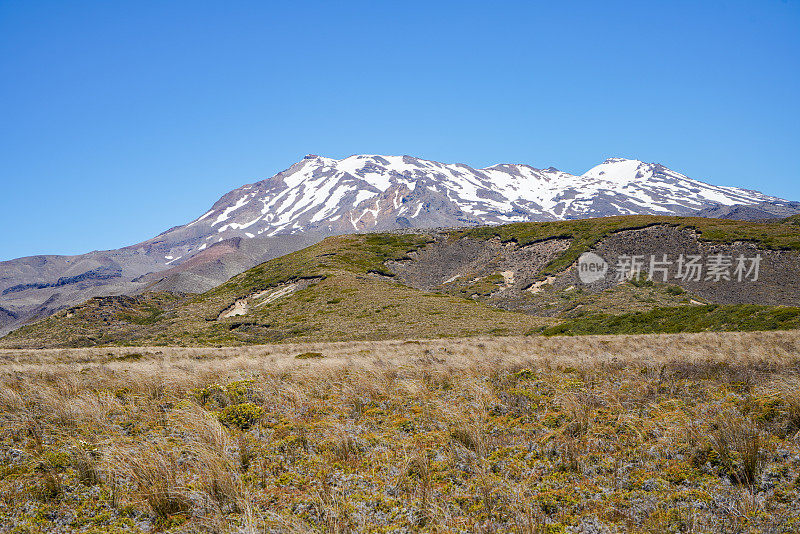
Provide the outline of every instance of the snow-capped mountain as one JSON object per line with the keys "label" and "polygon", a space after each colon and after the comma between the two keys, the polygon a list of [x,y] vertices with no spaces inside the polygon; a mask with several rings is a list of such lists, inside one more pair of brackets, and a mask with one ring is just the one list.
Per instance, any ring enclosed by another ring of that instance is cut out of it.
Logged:
{"label": "snow-capped mountain", "polygon": [[271,178],[238,188],[220,198],[206,213],[190,223],[169,230],[147,241],[117,250],[94,252],[77,256],[40,256],[0,262],[0,335],[18,325],[95,296],[127,294],[156,289],[193,292],[204,291],[261,262],[303,248],[329,235],[410,227],[425,228],[568,219],[633,214],[689,215],[698,213],[713,216],[743,214],[753,219],[800,214],[800,205],[749,190],[716,186],[688,178],[661,165],[614,157],[578,176],[551,168],[541,169],[519,164],[500,164],[479,170],[463,164],[447,164],[406,156],[356,155],[340,160],[310,155]]}
{"label": "snow-capped mountain", "polygon": [[500,164],[479,170],[463,164],[447,164],[406,156],[356,155],[340,160],[311,155],[269,179],[237,188],[225,195],[202,216],[176,231],[183,233],[189,230],[196,238],[181,251],[171,251],[166,261],[175,262],[193,252],[230,237],[272,236],[308,232],[343,233],[411,227],[454,226],[568,219],[633,214],[687,215],[715,207],[786,202],[754,191],[712,185],[689,178],[662,165],[621,158],[612,158],[578,176],[552,168],[542,169],[520,164]]}

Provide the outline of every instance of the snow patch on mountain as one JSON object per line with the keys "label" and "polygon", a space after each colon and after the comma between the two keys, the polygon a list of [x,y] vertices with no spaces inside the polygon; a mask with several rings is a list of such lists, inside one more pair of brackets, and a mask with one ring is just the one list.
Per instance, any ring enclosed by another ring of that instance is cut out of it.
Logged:
{"label": "snow patch on mountain", "polygon": [[[480,169],[461,164],[448,164],[406,156],[356,155],[339,160],[310,154],[288,169],[268,179],[241,187],[224,196],[204,215],[183,228],[195,227],[193,231],[202,242],[214,234],[220,238],[282,235],[308,232],[341,233],[411,227],[449,226],[556,220],[634,214],[687,215],[719,206],[750,205],[786,201],[754,191],[711,185],[688,177],[656,163],[646,163],[636,159],[610,158],[580,175],[573,175],[554,168],[540,169],[525,164],[499,164]],[[206,225],[209,231],[202,235]]]}

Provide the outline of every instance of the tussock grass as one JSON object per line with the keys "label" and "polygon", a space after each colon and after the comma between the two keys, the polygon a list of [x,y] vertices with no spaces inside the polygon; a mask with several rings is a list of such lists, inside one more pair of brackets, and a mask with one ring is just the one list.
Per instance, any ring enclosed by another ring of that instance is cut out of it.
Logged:
{"label": "tussock grass", "polygon": [[[137,348],[137,359],[121,358],[127,348],[0,352],[0,522],[8,531],[124,532],[357,532],[386,531],[459,532],[695,532],[790,532],[798,530],[800,459],[800,332],[482,339],[295,344],[232,348]],[[225,416],[231,413],[248,413],[247,425]],[[324,353],[325,358],[296,359],[297,353]]]}

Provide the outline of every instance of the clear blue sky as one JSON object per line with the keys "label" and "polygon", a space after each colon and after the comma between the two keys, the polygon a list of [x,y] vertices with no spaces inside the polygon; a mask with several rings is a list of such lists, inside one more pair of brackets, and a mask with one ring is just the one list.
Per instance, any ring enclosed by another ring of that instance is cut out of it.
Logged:
{"label": "clear blue sky", "polygon": [[219,196],[237,186],[271,176],[310,152],[340,158],[356,153],[405,154],[481,167],[500,162],[521,162],[580,173],[612,155],[659,162],[688,175],[714,183],[754,188],[782,197],[800,199],[800,3],[796,0],[709,1],[383,2],[64,1],[0,0],[0,259],[43,253],[78,253],[133,244],[201,215]]}

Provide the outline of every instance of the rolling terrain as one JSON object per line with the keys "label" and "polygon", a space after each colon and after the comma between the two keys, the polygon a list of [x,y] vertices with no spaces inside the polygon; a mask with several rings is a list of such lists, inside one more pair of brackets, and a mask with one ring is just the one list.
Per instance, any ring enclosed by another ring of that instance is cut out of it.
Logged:
{"label": "rolling terrain", "polygon": [[[150,292],[135,296],[95,298],[14,332],[1,339],[0,346],[36,348],[124,344],[151,345],[237,345],[308,340],[329,341],[598,332],[580,322],[603,320],[607,333],[721,330],[765,330],[798,327],[800,298],[800,227],[796,218],[764,223],[696,218],[629,216],[575,221],[520,223],[492,227],[334,236],[310,247],[269,261],[236,276],[224,284],[199,295]],[[637,276],[624,277],[619,262],[634,256],[662,258],[664,254],[687,257],[760,259],[758,273],[736,273],[734,264],[728,267],[727,278],[677,278],[676,266],[649,279],[647,261]],[[607,276],[588,285],[579,279],[576,259],[589,250],[604,257],[609,264]],[[658,314],[670,309],[682,311],[684,319],[665,324]],[[638,312],[631,320],[607,320]]]}
{"label": "rolling terrain", "polygon": [[[800,336],[800,217],[762,222],[654,215],[625,216],[334,235],[308,234],[226,238],[167,271],[138,274],[142,292],[95,296],[0,337],[0,532],[186,533],[191,532],[517,532],[521,533],[794,532],[800,523],[800,400],[797,396]],[[91,275],[73,274],[47,287],[22,289],[13,293],[87,286],[99,291],[124,275],[103,263]],[[587,260],[601,274],[586,279]],[[264,252],[263,239],[282,246]]]}

